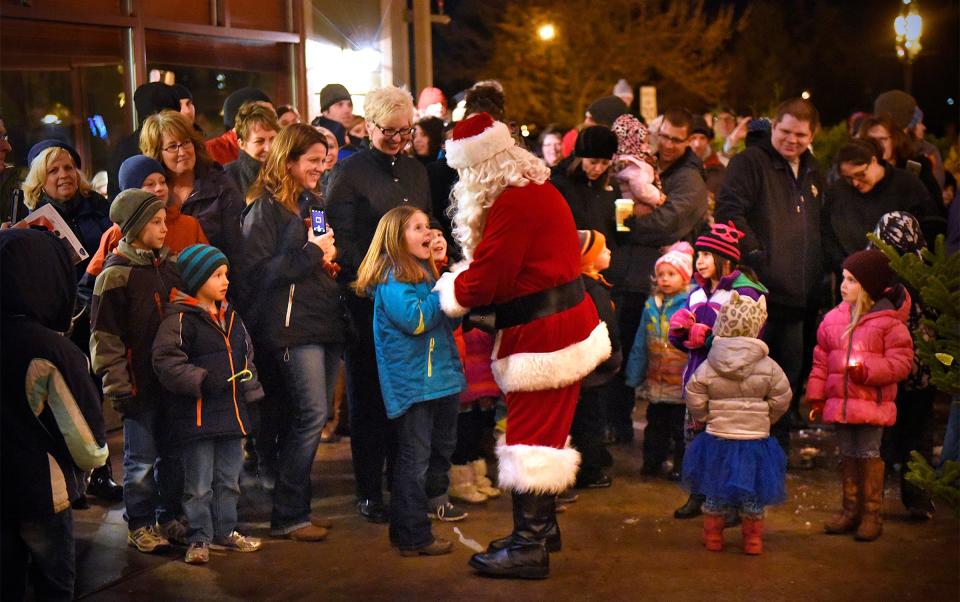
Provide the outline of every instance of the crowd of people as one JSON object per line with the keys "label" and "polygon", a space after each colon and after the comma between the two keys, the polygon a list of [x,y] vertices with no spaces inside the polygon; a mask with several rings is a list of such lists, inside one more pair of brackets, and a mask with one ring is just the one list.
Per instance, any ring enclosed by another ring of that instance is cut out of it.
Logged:
{"label": "crowd of people", "polygon": [[[423,90],[416,105],[406,89],[389,86],[368,91],[360,118],[344,85],[330,84],[320,92],[321,115],[305,125],[298,110],[250,87],[235,91],[223,103],[225,133],[208,139],[193,120],[192,95],[185,87],[148,82],[133,95],[140,127],[117,144],[106,175],[109,200],[91,187],[76,149],[62,140],[45,140],[31,147],[22,183],[4,162],[3,220],[10,221],[7,188],[23,188],[23,214],[51,206],[84,248],[78,259],[50,232],[8,223],[0,234],[2,265],[4,562],[31,563],[37,597],[69,598],[74,576],[71,508],[85,508],[87,494],[123,504],[130,546],[148,554],[183,545],[186,563],[207,564],[211,546],[253,553],[263,542],[237,530],[240,473],[246,469],[272,497],[270,535],[311,543],[327,538],[333,522],[311,511],[311,469],[320,443],[349,433],[359,516],[389,525],[389,541],[405,557],[450,553],[453,543],[432,534],[430,520],[462,521],[469,505],[512,492],[514,530],[469,561],[482,574],[542,579],[561,543],[556,515],[583,490],[612,486],[610,444],[632,442],[637,399],[646,401],[642,475],[682,482],[690,497],[673,515],[680,520],[703,515],[703,541],[708,550],[723,550],[723,528],[741,523],[744,553],[761,554],[764,507],[783,501],[791,430],[806,426],[801,399],[811,408],[809,419],[834,424],[841,453],[842,511],[824,529],[869,541],[880,536],[884,476],[913,449],[932,459],[930,423],[935,392],[910,340],[927,312],[917,292],[898,282],[885,254],[867,247],[870,231],[902,253],[918,253],[941,233],[954,253],[960,240],[955,178],[923,135],[923,114],[911,95],[895,90],[879,95],[872,114],[856,114],[834,165],[821,165],[811,150],[821,119],[810,100],[788,99],[770,116],[745,117],[725,108],[705,116],[670,107],[649,124],[629,112],[633,92],[625,81],[586,107],[584,122],[573,128],[545,127],[531,149],[507,114],[504,89],[493,80],[467,89],[455,108],[436,87]],[[117,485],[105,445],[104,402],[123,418],[123,475]],[[914,516],[930,518],[935,508],[927,494],[901,479],[901,499]],[[22,598],[26,581],[4,580],[4,594]],[[10,150],[1,119],[0,160]]]}

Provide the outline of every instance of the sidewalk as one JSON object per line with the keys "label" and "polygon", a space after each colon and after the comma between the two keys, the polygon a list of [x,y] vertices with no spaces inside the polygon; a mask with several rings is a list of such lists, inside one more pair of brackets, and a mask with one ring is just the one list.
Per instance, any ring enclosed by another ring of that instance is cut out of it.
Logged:
{"label": "sidewalk", "polygon": [[[928,523],[908,523],[895,487],[886,490],[884,535],[874,543],[858,543],[850,537],[822,535],[821,524],[839,506],[839,480],[820,458],[817,468],[788,472],[788,502],[768,512],[764,556],[748,558],[741,553],[739,528],[726,530],[727,548],[723,553],[708,553],[699,543],[700,520],[676,521],[671,511],[685,500],[685,493],[673,482],[640,479],[640,445],[615,447],[614,485],[611,489],[584,491],[561,517],[564,551],[551,556],[551,578],[537,582],[477,578],[465,564],[473,550],[459,541],[450,555],[433,558],[402,558],[389,547],[386,526],[366,523],[353,511],[353,487],[348,440],[335,444],[321,446],[314,468],[316,512],[332,517],[335,525],[327,542],[309,544],[269,538],[269,499],[250,482],[242,483],[241,531],[265,538],[263,550],[250,554],[212,552],[208,567],[185,565],[181,547],[159,557],[141,554],[127,546],[121,506],[75,512],[78,546],[78,596],[93,600],[501,600],[511,597],[530,600],[925,600],[957,600],[960,589],[960,543],[957,520],[944,508]],[[457,524],[435,524],[436,535],[458,541],[454,528],[481,545],[509,531],[511,516],[509,495],[482,506],[469,506],[470,518]],[[794,447],[822,442],[806,440]],[[112,450],[121,448],[111,439]]]}

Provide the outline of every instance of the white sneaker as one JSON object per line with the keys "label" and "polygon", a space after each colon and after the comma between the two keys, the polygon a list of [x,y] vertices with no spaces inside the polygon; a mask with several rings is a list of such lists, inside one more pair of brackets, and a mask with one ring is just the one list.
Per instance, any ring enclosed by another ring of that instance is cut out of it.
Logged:
{"label": "white sneaker", "polygon": [[253,552],[259,550],[263,544],[259,538],[242,535],[236,531],[232,531],[225,539],[210,546],[215,549],[224,549],[242,552]]}
{"label": "white sneaker", "polygon": [[196,542],[189,545],[184,558],[185,562],[189,564],[205,564],[209,562],[209,544],[201,542]]}
{"label": "white sneaker", "polygon": [[170,545],[169,541],[158,532],[156,525],[138,528],[134,531],[128,533],[128,545],[137,548],[139,552],[147,553],[151,553],[168,549]]}

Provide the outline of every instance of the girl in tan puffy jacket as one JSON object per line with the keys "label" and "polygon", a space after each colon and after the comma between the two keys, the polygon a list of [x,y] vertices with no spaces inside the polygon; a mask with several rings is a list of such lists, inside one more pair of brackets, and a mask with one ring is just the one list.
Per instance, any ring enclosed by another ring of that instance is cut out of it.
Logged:
{"label": "girl in tan puffy jacket", "polygon": [[743,549],[746,554],[762,554],[763,507],[784,501],[786,457],[777,442],[769,436],[770,426],[787,411],[791,397],[789,382],[779,365],[768,356],[768,346],[756,336],[767,317],[765,297],[755,301],[734,291],[720,310],[714,328],[714,340],[706,360],[697,369],[686,386],[686,404],[692,418],[707,425],[688,447],[683,466],[683,482],[692,494],[705,495],[703,541],[709,551],[722,551],[725,514],[731,508],[739,511],[742,518]]}

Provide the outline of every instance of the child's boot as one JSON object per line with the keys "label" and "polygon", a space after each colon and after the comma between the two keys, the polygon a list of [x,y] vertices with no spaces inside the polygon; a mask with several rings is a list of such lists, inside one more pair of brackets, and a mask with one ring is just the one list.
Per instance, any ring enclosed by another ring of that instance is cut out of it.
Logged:
{"label": "child's boot", "polygon": [[860,523],[855,534],[855,539],[859,541],[872,541],[878,538],[882,532],[882,523],[880,514],[882,505],[884,482],[884,461],[880,458],[865,458],[860,460],[862,495],[862,513]]}
{"label": "child's boot", "polygon": [[470,464],[474,471],[476,487],[479,492],[489,498],[496,498],[501,496],[501,490],[494,486],[492,482],[487,476],[487,464],[485,458],[480,458],[471,462]]}
{"label": "child's boot", "polygon": [[860,523],[860,469],[859,460],[853,457],[843,456],[841,460],[842,492],[842,511],[824,525],[825,532],[829,534],[841,534],[850,532],[856,529]]}
{"label": "child's boot", "polygon": [[711,514],[705,513],[703,522],[702,540],[708,551],[723,551],[723,531],[725,519],[723,514]]}
{"label": "child's boot", "polygon": [[452,465],[450,471],[450,484],[448,492],[450,497],[468,503],[477,504],[485,502],[488,497],[478,491],[474,478],[474,472],[472,466],[468,464],[462,465]]}
{"label": "child's boot", "polygon": [[748,555],[760,555],[763,551],[762,537],[763,527],[763,517],[755,518],[744,516],[742,519],[742,532],[743,552]]}

